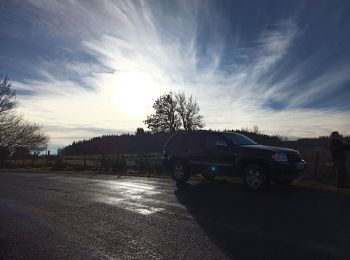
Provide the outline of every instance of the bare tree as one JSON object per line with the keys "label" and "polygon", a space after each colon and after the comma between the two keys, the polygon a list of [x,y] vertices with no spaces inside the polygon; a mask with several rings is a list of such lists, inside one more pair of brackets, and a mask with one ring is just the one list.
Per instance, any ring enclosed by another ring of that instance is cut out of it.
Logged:
{"label": "bare tree", "polygon": [[9,114],[1,116],[0,131],[0,147],[6,147],[11,153],[19,148],[23,148],[29,151],[38,151],[42,150],[48,145],[49,137],[43,133],[40,126],[34,123],[27,122],[20,116],[13,114]]}
{"label": "bare tree", "polygon": [[193,130],[202,129],[205,125],[203,121],[203,116],[199,114],[200,109],[198,104],[192,95],[187,99],[184,93],[180,92],[175,95],[176,101],[177,101],[177,105],[176,110],[179,115],[181,119],[183,128],[188,131]]}
{"label": "bare tree", "polygon": [[155,109],[155,113],[151,115],[147,116],[147,118],[144,122],[147,126],[153,132],[173,132],[177,130],[181,127],[181,122],[176,110],[177,106],[177,101],[172,92],[167,93],[161,96],[154,102],[153,107]]}
{"label": "bare tree", "polygon": [[[22,116],[19,116],[12,111],[16,105],[16,95],[15,91],[11,88],[11,84],[7,76],[2,76],[1,74],[0,79],[0,147],[2,151],[7,151],[12,154],[16,149],[25,149],[29,151],[38,151],[44,149],[48,143],[49,137],[43,133],[40,126],[36,124],[25,121]],[[1,156],[2,157],[7,153],[3,152]]]}
{"label": "bare tree", "polygon": [[1,115],[13,109],[16,105],[16,95],[15,91],[11,89],[11,84],[9,80],[8,76],[3,76],[1,73],[0,78],[0,115]]}
{"label": "bare tree", "polygon": [[180,129],[182,126],[184,130],[195,130],[200,129],[204,127],[203,116],[199,114],[200,109],[198,104],[192,95],[187,99],[183,92],[175,94],[171,92],[161,96],[154,102],[153,107],[155,109],[155,113],[146,117],[148,118],[143,122],[154,132],[173,132]]}
{"label": "bare tree", "polygon": [[254,125],[252,129],[252,132],[255,134],[260,134],[260,131],[258,126],[256,125]]}

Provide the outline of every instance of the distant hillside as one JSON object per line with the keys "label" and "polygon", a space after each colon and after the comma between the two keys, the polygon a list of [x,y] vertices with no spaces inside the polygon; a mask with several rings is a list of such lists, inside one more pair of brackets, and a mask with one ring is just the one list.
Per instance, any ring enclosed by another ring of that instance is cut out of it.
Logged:
{"label": "distant hillside", "polygon": [[[111,135],[96,137],[88,140],[76,141],[58,151],[59,155],[76,155],[89,154],[93,155],[100,154],[131,153],[148,153],[161,152],[163,145],[170,136],[170,133],[153,133],[141,131],[135,134]],[[288,141],[287,138],[278,136],[270,136],[265,134],[247,131],[248,130],[234,130],[235,132],[244,134],[258,143],[263,145],[280,146],[284,146],[294,148],[323,147],[327,147],[328,141],[328,137],[310,138],[305,138],[294,141]],[[350,138],[348,136],[346,141],[350,142]]]}
{"label": "distant hillside", "polygon": [[160,133],[152,134],[147,132],[145,133],[137,134],[133,135],[129,134],[117,135],[109,135],[98,137],[93,138],[88,140],[76,141],[69,145],[63,148],[58,150],[58,154],[63,155],[76,155],[89,154],[93,155],[100,154],[128,153],[148,153],[157,152],[161,151],[162,147],[166,140],[170,137],[170,133]]}

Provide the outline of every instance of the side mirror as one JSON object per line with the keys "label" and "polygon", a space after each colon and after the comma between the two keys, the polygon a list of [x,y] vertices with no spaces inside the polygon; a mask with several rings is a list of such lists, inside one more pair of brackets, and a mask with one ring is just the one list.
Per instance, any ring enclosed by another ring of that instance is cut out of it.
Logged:
{"label": "side mirror", "polygon": [[227,143],[224,141],[217,141],[216,144],[216,146],[226,148],[228,147]]}

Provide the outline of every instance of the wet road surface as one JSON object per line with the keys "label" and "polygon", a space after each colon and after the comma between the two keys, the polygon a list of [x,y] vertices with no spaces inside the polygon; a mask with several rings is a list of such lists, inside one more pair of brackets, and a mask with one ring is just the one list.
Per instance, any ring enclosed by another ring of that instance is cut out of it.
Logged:
{"label": "wet road surface", "polygon": [[178,186],[170,179],[164,179],[91,175],[8,173],[0,173],[0,259],[26,259],[31,258],[72,259],[350,259],[350,198],[288,188],[274,187],[265,193],[256,193],[245,190],[242,186],[222,181],[211,183],[200,180],[190,181],[188,185]]}

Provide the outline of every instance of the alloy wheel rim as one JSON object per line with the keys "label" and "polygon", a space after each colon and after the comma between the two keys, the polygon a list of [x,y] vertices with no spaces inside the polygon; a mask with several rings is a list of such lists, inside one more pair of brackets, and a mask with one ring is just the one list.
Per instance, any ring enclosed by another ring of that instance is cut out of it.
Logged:
{"label": "alloy wheel rim", "polygon": [[261,184],[262,183],[261,176],[261,172],[257,169],[249,169],[246,179],[248,185],[254,188],[258,188]]}
{"label": "alloy wheel rim", "polygon": [[174,177],[178,180],[182,179],[184,175],[184,170],[182,165],[175,165],[174,170]]}

